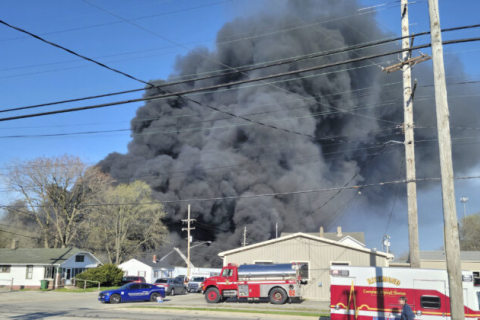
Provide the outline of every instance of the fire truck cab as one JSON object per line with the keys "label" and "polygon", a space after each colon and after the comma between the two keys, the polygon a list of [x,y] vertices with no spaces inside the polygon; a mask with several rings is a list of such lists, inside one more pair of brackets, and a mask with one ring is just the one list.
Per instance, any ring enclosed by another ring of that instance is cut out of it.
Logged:
{"label": "fire truck cab", "polygon": [[[451,319],[448,277],[446,270],[430,269],[395,268],[367,267],[342,267],[336,266],[331,268],[331,320],[350,319],[373,319],[382,320],[399,319],[402,307],[398,301],[400,297],[407,297],[407,303],[412,309],[418,319]],[[465,315],[466,319],[480,319],[480,277],[478,272],[471,272],[463,271],[462,276]]]}
{"label": "fire truck cab", "polygon": [[293,298],[300,298],[300,286],[299,267],[294,263],[288,264],[248,265],[237,266],[233,264],[223,267],[219,276],[207,278],[204,282],[203,289],[207,303],[217,303],[225,300],[230,297],[252,299],[269,298],[271,303],[276,304],[282,304]]}

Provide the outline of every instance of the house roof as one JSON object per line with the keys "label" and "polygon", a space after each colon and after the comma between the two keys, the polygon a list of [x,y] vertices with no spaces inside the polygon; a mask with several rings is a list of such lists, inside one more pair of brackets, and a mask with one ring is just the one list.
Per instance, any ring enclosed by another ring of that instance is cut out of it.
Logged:
{"label": "house roof", "polygon": [[156,269],[160,268],[161,269],[174,269],[174,267],[168,263],[164,261],[158,261],[155,263],[154,263],[152,258],[146,258],[140,259],[138,258],[134,260],[136,260],[149,266]]}
{"label": "house roof", "polygon": [[324,237],[320,237],[316,234],[314,235],[307,233],[296,233],[288,235],[284,235],[278,238],[238,248],[227,251],[221,252],[218,255],[222,257],[229,254],[240,252],[267,245],[295,238],[301,237],[317,241],[339,246],[347,248],[354,250],[361,251],[368,253],[372,253],[376,255],[383,256],[389,259],[393,259],[393,255],[388,253],[383,252],[360,247],[351,245],[333,240],[328,239]]}
{"label": "house roof", "polygon": [[0,264],[31,264],[54,265],[60,265],[73,256],[79,253],[91,253],[77,248],[57,248],[53,249],[51,248],[47,249],[43,248],[20,248],[15,250],[9,249],[0,249]]}
{"label": "house roof", "polygon": [[[421,260],[429,260],[442,261],[446,260],[444,251],[422,251],[421,250],[420,255]],[[460,260],[465,261],[480,261],[480,251],[461,251],[460,254]]]}
{"label": "house roof", "polygon": [[[335,232],[328,232],[323,234],[323,237],[327,239],[335,241],[339,241],[343,239],[348,236],[359,242],[364,245],[365,245],[365,237],[363,232],[342,232],[340,236]],[[281,232],[281,237],[291,235],[295,233],[289,233]],[[303,233],[314,236],[319,237],[319,232],[315,232],[317,233]]]}

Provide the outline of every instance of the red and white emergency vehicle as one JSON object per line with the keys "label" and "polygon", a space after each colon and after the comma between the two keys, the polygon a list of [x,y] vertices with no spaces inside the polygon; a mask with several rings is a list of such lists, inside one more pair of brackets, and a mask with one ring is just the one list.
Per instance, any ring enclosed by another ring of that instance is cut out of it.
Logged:
{"label": "red and white emergency vehicle", "polygon": [[252,299],[269,298],[271,303],[276,304],[283,304],[288,300],[301,298],[300,286],[301,284],[301,271],[298,264],[293,263],[288,264],[243,265],[229,264],[223,268],[219,276],[207,278],[204,282],[203,289],[207,303],[217,303],[225,300],[230,297]]}
{"label": "red and white emergency vehicle", "polygon": [[[383,320],[398,319],[402,308],[398,300],[402,296],[407,298],[407,303],[412,309],[418,319],[450,319],[450,303],[447,270],[401,268],[361,267],[342,267],[336,266],[331,268],[331,320],[350,319],[370,319]],[[478,272],[467,272],[463,271],[462,278],[466,319],[480,320],[480,278]]]}

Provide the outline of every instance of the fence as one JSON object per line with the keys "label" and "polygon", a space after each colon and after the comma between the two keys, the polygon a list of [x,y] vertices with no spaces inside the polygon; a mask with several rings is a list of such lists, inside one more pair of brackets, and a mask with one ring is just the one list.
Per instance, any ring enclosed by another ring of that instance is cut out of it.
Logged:
{"label": "fence", "polygon": [[83,281],[84,283],[84,289],[85,291],[87,282],[96,283],[98,283],[98,291],[100,291],[100,284],[102,284],[98,281],[89,280],[85,280],[81,279],[73,278],[73,285],[76,285],[76,282],[79,281]]}
{"label": "fence", "polygon": [[13,286],[14,278],[10,278],[12,279],[0,279],[0,281],[7,282],[11,283],[10,284],[10,288],[11,292],[13,290]]}

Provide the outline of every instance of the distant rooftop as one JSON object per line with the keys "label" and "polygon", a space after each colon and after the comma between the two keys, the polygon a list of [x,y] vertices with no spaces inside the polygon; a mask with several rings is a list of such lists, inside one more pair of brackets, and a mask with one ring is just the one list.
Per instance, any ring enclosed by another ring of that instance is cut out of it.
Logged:
{"label": "distant rooftop", "polygon": [[[420,256],[421,260],[434,260],[441,261],[446,260],[445,256],[445,252],[441,251],[420,251]],[[480,251],[461,251],[460,254],[460,259],[463,261],[480,261]]]}
{"label": "distant rooftop", "polygon": [[[332,232],[324,232],[323,234],[323,238],[330,240],[337,241],[339,241],[343,239],[348,236],[356,240],[364,245],[365,245],[365,239],[364,232],[342,232],[338,233]],[[306,234],[319,237],[320,236],[320,232],[316,232],[312,233],[304,233]],[[281,237],[291,235],[295,233],[283,232],[281,232]]]}
{"label": "distant rooftop", "polygon": [[20,248],[18,249],[0,249],[0,264],[32,264],[55,265],[60,265],[71,257],[78,253],[87,251],[76,248],[47,248],[49,249],[41,248]]}

